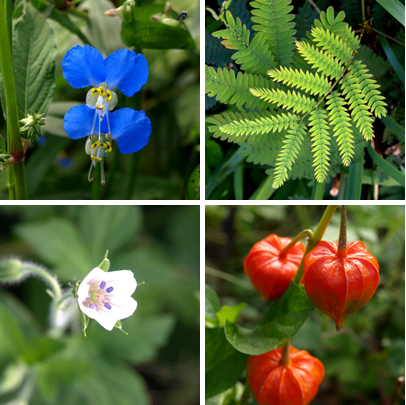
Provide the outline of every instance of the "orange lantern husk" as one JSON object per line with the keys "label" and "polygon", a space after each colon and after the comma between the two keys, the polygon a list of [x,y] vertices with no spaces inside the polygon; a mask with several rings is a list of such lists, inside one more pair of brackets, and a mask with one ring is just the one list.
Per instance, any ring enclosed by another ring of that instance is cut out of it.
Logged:
{"label": "orange lantern husk", "polygon": [[276,299],[282,296],[284,292],[295,275],[305,251],[305,247],[302,242],[298,242],[287,252],[281,253],[282,249],[292,241],[287,237],[280,237],[272,233],[266,238],[256,243],[252,248],[244,262],[244,269],[245,273],[255,288],[263,299],[268,300]]}
{"label": "orange lantern husk", "polygon": [[324,377],[324,366],[318,359],[312,356],[306,351],[297,349],[290,345],[289,350],[289,358],[287,364],[282,364],[282,348],[257,356],[251,356],[246,365],[246,370],[251,388],[259,405],[307,405],[314,399],[318,392],[318,388]]}
{"label": "orange lantern husk", "polygon": [[366,304],[372,297],[375,292],[379,282],[379,265],[375,257],[370,254],[363,243],[358,241],[347,244],[345,251],[338,253],[338,243],[322,241],[317,244],[313,250],[306,255],[303,266],[304,276],[304,284],[306,292],[313,304],[335,321],[337,329],[341,329],[348,317]]}

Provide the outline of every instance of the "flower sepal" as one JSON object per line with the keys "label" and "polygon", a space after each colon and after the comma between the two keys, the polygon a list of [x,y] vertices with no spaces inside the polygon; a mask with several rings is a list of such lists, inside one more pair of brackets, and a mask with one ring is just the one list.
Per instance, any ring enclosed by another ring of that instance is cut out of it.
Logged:
{"label": "flower sepal", "polygon": [[115,326],[113,327],[118,329],[126,335],[128,335],[128,333],[122,329],[122,322],[119,320],[118,320],[115,325]]}
{"label": "flower sepal", "polygon": [[110,267],[110,261],[107,257],[108,255],[108,251],[107,249],[104,257],[102,261],[98,266],[101,269],[107,273]]}

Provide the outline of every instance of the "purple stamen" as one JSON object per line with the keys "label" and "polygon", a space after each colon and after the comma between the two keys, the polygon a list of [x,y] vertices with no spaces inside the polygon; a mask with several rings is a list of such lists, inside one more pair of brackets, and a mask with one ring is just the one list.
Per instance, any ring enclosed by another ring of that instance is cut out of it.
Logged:
{"label": "purple stamen", "polygon": [[111,308],[112,308],[110,304],[106,303],[104,305],[107,309],[111,310]]}
{"label": "purple stamen", "polygon": [[87,295],[87,299],[90,299],[91,298],[91,294],[90,293]]}
{"label": "purple stamen", "polygon": [[102,281],[100,285],[100,288],[103,289],[104,289],[105,285],[106,287],[106,282],[104,281]]}
{"label": "purple stamen", "polygon": [[107,293],[111,293],[114,289],[111,285],[106,291]]}
{"label": "purple stamen", "polygon": [[94,304],[91,303],[89,306],[90,309],[94,309]]}

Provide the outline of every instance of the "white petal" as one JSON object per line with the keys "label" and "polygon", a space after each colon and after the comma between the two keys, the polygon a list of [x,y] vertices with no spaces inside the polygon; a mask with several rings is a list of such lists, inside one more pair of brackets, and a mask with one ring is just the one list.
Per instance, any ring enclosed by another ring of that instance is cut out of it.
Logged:
{"label": "white petal", "polygon": [[[106,329],[110,331],[112,330],[118,319],[108,314],[101,310],[97,311],[95,309],[91,309],[87,311],[86,310],[86,315],[95,320],[102,326]],[[107,308],[106,311],[108,311]]]}
{"label": "white petal", "polygon": [[128,317],[132,315],[136,309],[137,307],[137,301],[130,297],[114,297],[111,301],[110,303],[112,307],[111,311],[110,309],[112,315],[118,319],[123,319]]}
{"label": "white petal", "polygon": [[114,295],[130,296],[133,294],[137,286],[137,283],[135,279],[132,271],[128,270],[122,270],[120,271],[116,271],[110,272],[105,274],[104,280],[107,282],[108,286],[112,286],[114,289]]}

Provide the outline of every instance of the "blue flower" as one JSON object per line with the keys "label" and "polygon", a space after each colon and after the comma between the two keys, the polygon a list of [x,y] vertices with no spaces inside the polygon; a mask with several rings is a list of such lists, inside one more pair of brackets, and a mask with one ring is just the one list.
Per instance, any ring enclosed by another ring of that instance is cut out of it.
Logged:
{"label": "blue flower", "polygon": [[78,45],[67,52],[62,61],[63,75],[70,85],[75,88],[82,88],[92,85],[96,90],[103,82],[107,85],[106,90],[118,89],[127,97],[133,96],[135,92],[138,92],[148,79],[148,63],[143,55],[125,49],[119,50],[110,55],[105,60],[98,50],[88,45],[82,47]]}
{"label": "blue flower", "polygon": [[85,44],[84,48],[78,45],[67,52],[62,63],[63,75],[73,87],[78,88],[93,86],[86,95],[86,104],[71,108],[64,116],[64,129],[71,139],[77,139],[89,136],[86,145],[86,151],[93,161],[89,171],[89,181],[93,180],[91,173],[96,162],[100,162],[102,177],[102,181],[104,185],[104,157],[112,150],[111,139],[115,140],[121,153],[135,153],[147,145],[152,128],[151,123],[144,111],[136,111],[129,108],[123,108],[111,113],[117,105],[118,97],[112,90],[118,88],[125,96],[131,96],[140,89],[148,80],[148,64],[143,55],[125,49],[117,51],[104,59],[99,51]]}
{"label": "blue flower", "polygon": [[[109,114],[109,121],[103,120],[99,120],[100,129],[97,130],[101,134],[110,134],[112,139],[116,141],[119,149],[121,153],[133,153],[138,151],[147,145],[152,128],[151,123],[144,111],[138,111],[128,108],[123,108]],[[93,135],[96,118],[94,110],[86,105],[73,107],[65,114],[64,121],[64,129],[71,139],[78,139]],[[110,126],[110,131],[108,127],[108,121]]]}

